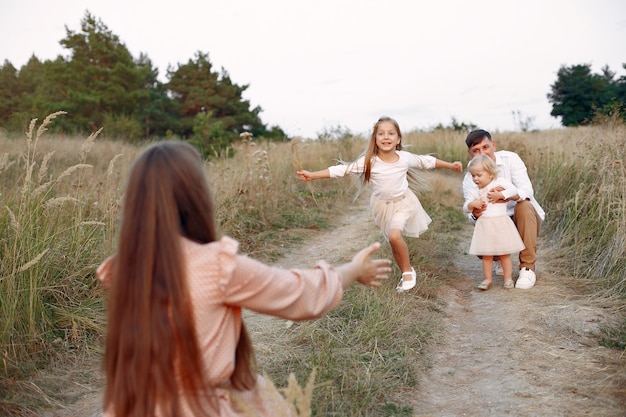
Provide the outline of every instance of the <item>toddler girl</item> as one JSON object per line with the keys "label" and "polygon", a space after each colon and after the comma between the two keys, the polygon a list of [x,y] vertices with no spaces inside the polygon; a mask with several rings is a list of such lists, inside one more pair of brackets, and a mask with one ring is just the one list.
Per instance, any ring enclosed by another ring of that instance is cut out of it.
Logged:
{"label": "toddler girl", "polygon": [[465,205],[464,211],[468,213],[475,209],[486,208],[477,219],[469,251],[469,254],[482,256],[484,280],[476,287],[481,290],[489,290],[492,286],[492,269],[494,256],[498,256],[504,273],[504,288],[510,289],[514,287],[512,276],[512,262],[510,254],[524,249],[524,245],[512,220],[507,214],[507,206],[504,202],[509,199],[515,200],[519,198],[516,187],[503,178],[497,178],[497,169],[493,160],[486,155],[478,155],[470,161],[468,168],[474,182],[478,187]]}

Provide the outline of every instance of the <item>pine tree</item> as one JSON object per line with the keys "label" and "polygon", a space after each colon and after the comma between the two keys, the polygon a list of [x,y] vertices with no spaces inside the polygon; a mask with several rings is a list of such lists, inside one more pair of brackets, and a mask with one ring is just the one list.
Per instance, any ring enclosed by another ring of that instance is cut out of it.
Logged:
{"label": "pine tree", "polygon": [[58,81],[67,87],[67,97],[62,106],[73,108],[76,121],[83,129],[88,126],[93,130],[102,126],[103,115],[108,112],[116,115],[137,116],[138,108],[144,89],[144,78],[141,70],[135,63],[132,56],[124,44],[98,19],[87,12],[81,23],[81,32],[73,32],[66,27],[66,37],[59,42],[72,53],[67,66],[67,77]]}
{"label": "pine tree", "polygon": [[202,113],[210,114],[211,120],[219,121],[224,130],[231,133],[233,137],[246,130],[256,129],[264,127],[258,115],[262,109],[258,107],[251,109],[249,101],[243,99],[243,93],[249,85],[240,86],[232,82],[227,72],[223,68],[221,73],[215,72],[207,54],[199,51],[195,54],[195,59],[191,59],[184,65],[178,65],[177,69],[168,68],[168,80],[167,87],[178,105],[182,119],[182,134],[188,137],[193,134],[194,120],[197,114]]}

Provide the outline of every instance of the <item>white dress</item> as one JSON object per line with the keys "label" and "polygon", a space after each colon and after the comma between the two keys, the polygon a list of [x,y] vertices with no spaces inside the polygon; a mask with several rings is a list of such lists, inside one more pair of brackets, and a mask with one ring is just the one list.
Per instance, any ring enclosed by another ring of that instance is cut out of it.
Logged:
{"label": "white dress", "polygon": [[479,189],[474,199],[479,199],[487,203],[487,208],[478,219],[475,225],[472,239],[468,253],[472,255],[487,256],[503,255],[509,254],[523,250],[525,246],[514,223],[507,213],[507,204],[503,203],[490,203],[487,198],[487,191],[497,186],[502,186],[508,191],[513,191],[515,188],[512,184],[502,178],[498,178],[483,188]]}
{"label": "white dress", "polygon": [[[387,240],[391,229],[400,229],[406,237],[417,237],[427,229],[432,220],[425,211],[416,195],[410,190],[407,175],[410,168],[425,169],[435,169],[436,157],[428,155],[419,155],[404,151],[396,151],[399,157],[397,161],[392,163],[385,162],[376,156],[371,166],[370,181],[372,185],[372,194],[370,204],[375,223],[381,230]],[[331,178],[342,177],[346,175],[358,175],[364,173],[364,157],[360,157],[356,162],[328,167]]]}

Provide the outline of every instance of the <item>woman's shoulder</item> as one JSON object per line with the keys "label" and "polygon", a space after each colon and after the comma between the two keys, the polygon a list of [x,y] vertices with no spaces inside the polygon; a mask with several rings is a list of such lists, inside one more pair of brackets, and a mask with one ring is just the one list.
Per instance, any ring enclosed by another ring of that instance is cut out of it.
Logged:
{"label": "woman's shoulder", "polygon": [[[231,237],[224,236],[215,241],[207,243],[197,243],[183,237],[182,250],[190,276],[191,281],[197,285],[196,290],[211,288],[215,285],[220,285],[222,288],[230,278],[238,263],[239,255],[238,256],[239,243]],[[207,280],[207,277],[215,278]]]}

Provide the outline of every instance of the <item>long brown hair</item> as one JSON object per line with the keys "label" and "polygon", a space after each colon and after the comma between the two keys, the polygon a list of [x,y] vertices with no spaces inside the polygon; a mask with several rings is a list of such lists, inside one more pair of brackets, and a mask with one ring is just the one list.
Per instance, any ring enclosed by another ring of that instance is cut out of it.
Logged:
{"label": "long brown hair", "polygon": [[402,150],[402,142],[401,144],[402,134],[399,125],[395,119],[382,115],[374,125],[373,129],[367,149],[364,155],[364,171],[362,177],[364,184],[370,181],[372,163],[378,152],[378,147],[376,141],[377,132],[380,124],[384,122],[389,122],[393,124],[401,141],[396,146],[396,150]]}
{"label": "long brown hair", "polygon": [[[149,146],[133,163],[127,185],[119,235],[118,251],[113,261],[109,301],[105,359],[105,367],[107,379],[104,404],[106,410],[111,410],[116,417],[138,416],[153,416],[157,412],[163,416],[178,416],[182,414],[181,391],[195,415],[209,415],[216,405],[216,400],[207,395],[207,386],[198,345],[192,308],[185,272],[180,235],[199,243],[216,241],[217,234],[214,222],[214,210],[201,159],[196,149],[187,143],[166,141]],[[243,327],[236,354],[236,370],[230,382],[237,388],[251,388],[255,381],[252,371],[254,358],[247,331]]]}

